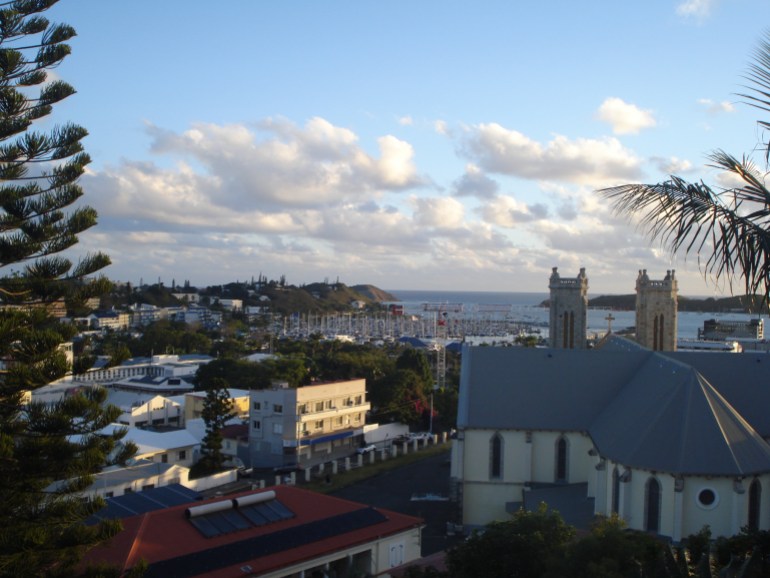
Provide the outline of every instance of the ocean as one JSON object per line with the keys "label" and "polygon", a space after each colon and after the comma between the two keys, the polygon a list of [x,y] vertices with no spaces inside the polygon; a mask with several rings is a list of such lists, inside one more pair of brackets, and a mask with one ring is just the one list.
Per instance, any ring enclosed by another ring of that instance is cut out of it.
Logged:
{"label": "ocean", "polygon": [[[425,314],[425,306],[434,311],[440,308],[450,315],[475,316],[501,316],[514,321],[530,324],[534,327],[545,328],[542,334],[547,335],[549,320],[549,309],[539,305],[549,297],[549,293],[500,292],[466,291],[386,290],[399,299],[395,303],[403,305],[405,314]],[[724,314],[720,313],[678,312],[678,338],[683,339],[696,339],[704,321],[713,319],[746,321],[757,317],[748,314],[738,313]],[[611,327],[614,332],[635,326],[635,311],[612,311],[589,308],[587,318],[588,332],[602,334],[607,331],[609,325],[608,314],[612,314]]]}

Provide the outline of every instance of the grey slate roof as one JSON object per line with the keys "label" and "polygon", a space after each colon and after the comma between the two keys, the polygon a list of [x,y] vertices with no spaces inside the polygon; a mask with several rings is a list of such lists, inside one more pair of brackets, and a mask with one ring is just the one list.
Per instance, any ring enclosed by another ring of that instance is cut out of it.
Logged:
{"label": "grey slate roof", "polygon": [[[752,394],[762,389],[762,400],[770,397],[770,357],[763,365],[752,358],[722,353],[696,353],[689,356],[655,353],[619,342],[601,350],[565,350],[481,347],[464,349],[458,420],[459,428],[577,431],[588,432],[601,455],[627,466],[685,475],[745,475],[770,471],[770,446],[745,418],[729,402],[730,397],[756,414],[767,414],[768,404],[758,409],[751,402]],[[735,384],[744,378],[759,378],[752,386]],[[763,416],[758,421],[765,427],[767,419]]]}

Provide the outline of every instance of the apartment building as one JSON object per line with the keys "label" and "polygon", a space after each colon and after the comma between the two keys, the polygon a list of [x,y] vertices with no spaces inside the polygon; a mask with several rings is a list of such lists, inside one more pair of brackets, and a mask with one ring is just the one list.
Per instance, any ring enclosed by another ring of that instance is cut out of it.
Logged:
{"label": "apartment building", "polygon": [[361,443],[367,412],[371,409],[366,397],[366,383],[364,379],[353,380],[306,386],[297,388],[277,387],[271,389],[251,391],[249,430],[250,449],[253,467],[274,467],[278,465],[311,463],[322,460],[337,450],[348,449],[352,451]]}

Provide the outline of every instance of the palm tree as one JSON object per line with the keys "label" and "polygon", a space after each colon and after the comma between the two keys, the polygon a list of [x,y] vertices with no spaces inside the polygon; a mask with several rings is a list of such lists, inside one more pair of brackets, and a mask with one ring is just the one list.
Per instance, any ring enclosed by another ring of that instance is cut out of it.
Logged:
{"label": "palm tree", "polygon": [[[696,254],[702,273],[714,281],[725,280],[731,289],[734,280],[743,278],[746,295],[760,294],[765,303],[770,303],[770,191],[765,182],[765,176],[746,155],[739,159],[721,150],[717,150],[708,156],[709,166],[731,173],[740,183],[737,187],[713,189],[702,181],[692,183],[673,175],[665,182],[658,184],[629,184],[598,190],[600,194],[611,201],[614,213],[637,217],[641,228],[649,237],[675,254],[683,251],[685,255]],[[770,30],[758,45],[746,77],[750,82],[749,93],[740,95],[745,103],[770,113]],[[770,141],[767,141],[764,161],[766,166],[770,160]],[[770,122],[757,121],[762,130],[770,128]]]}

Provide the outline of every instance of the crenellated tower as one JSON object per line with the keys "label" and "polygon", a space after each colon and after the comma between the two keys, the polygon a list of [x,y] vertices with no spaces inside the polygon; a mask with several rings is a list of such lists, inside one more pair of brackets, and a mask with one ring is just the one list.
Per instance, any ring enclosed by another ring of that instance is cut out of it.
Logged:
{"label": "crenellated tower", "polygon": [[553,267],[549,282],[550,296],[550,344],[551,348],[568,349],[584,349],[587,345],[587,332],[588,282],[585,272],[585,268],[581,268],[579,275],[575,278],[561,278],[557,271],[557,267]]}
{"label": "crenellated tower", "polygon": [[674,270],[669,270],[663,280],[650,280],[646,270],[640,270],[636,283],[636,339],[642,345],[654,351],[676,351],[677,341],[678,288]]}

